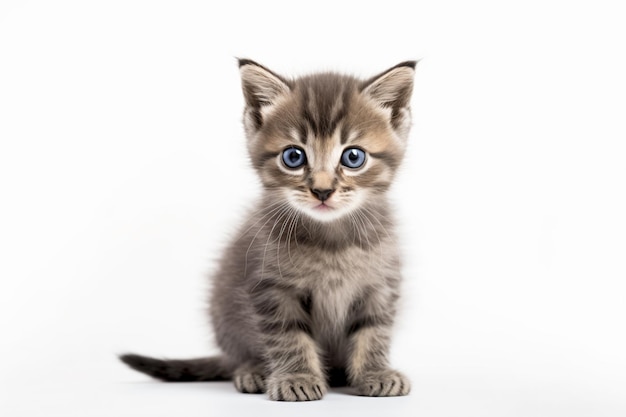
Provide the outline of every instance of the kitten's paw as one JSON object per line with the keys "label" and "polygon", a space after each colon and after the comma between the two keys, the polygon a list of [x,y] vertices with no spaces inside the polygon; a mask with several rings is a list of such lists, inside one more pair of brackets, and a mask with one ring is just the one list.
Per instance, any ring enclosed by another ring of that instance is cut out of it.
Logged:
{"label": "kitten's paw", "polygon": [[410,391],[410,382],[402,373],[392,370],[369,372],[365,373],[356,381],[352,385],[356,388],[359,395],[376,397],[395,396],[402,396],[407,395]]}
{"label": "kitten's paw", "polygon": [[326,391],[326,382],[321,378],[317,376],[309,374],[286,374],[273,376],[267,381],[267,389],[270,399],[276,401],[307,401],[318,400],[322,398]]}
{"label": "kitten's paw", "polygon": [[262,393],[266,391],[266,386],[265,379],[260,368],[248,366],[242,366],[235,371],[233,379],[236,388],[239,392],[246,393]]}

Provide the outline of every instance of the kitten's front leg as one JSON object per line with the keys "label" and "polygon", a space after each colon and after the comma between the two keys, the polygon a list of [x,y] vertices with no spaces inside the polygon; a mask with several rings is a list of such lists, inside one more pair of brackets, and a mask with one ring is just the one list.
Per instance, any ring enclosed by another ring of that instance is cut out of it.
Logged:
{"label": "kitten's front leg", "polygon": [[303,300],[294,290],[278,282],[266,280],[254,288],[251,294],[254,300],[253,304],[260,318],[259,322],[261,337],[265,347],[265,354],[269,371],[269,375],[266,381],[268,394],[271,400],[284,401],[308,401],[321,399],[327,390],[326,382],[317,346],[312,336],[311,325],[311,319]]}
{"label": "kitten's front leg", "polygon": [[371,298],[360,310],[348,327],[349,347],[348,377],[351,386],[355,387],[359,395],[370,396],[400,396],[407,395],[410,390],[410,383],[406,376],[397,371],[390,369],[388,359],[391,329],[393,321],[394,308],[384,307],[385,303],[378,304]]}
{"label": "kitten's front leg", "polygon": [[315,344],[311,337],[305,331],[289,329],[285,334],[265,337],[268,345],[268,355],[271,371],[267,383],[267,391],[271,400],[286,401],[308,401],[321,399],[327,390],[325,379],[321,369],[319,358]]}

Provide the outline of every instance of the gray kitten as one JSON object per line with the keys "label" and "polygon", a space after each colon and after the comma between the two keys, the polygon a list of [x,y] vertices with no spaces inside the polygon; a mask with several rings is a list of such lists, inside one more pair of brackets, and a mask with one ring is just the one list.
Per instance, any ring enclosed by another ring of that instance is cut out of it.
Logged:
{"label": "gray kitten", "polygon": [[210,300],[210,317],[223,355],[192,360],[161,360],[133,354],[122,355],[120,359],[134,369],[166,381],[201,381],[233,379],[237,390],[246,393],[268,392],[270,400],[304,401],[321,399],[329,385],[347,384],[355,388],[358,394],[369,396],[396,396],[409,394],[410,384],[404,375],[390,368],[388,358],[391,332],[401,280],[400,261],[386,194],[404,154],[410,123],[409,105],[416,61],[403,62],[368,80],[332,73],[321,73],[294,79],[287,79],[250,60],[240,59],[239,64],[245,101],[244,123],[250,157],[263,185],[263,192],[256,211],[249,216],[237,237],[227,248],[214,276]]}

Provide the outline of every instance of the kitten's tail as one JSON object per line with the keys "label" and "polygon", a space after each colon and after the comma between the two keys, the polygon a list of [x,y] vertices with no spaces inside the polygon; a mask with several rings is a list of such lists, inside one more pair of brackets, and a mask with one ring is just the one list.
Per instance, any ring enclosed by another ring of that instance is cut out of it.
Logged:
{"label": "kitten's tail", "polygon": [[119,356],[119,359],[133,369],[151,376],[162,381],[173,382],[210,381],[226,380],[231,379],[233,370],[224,356],[218,356],[184,360],[175,360],[159,359],[133,354],[124,354]]}

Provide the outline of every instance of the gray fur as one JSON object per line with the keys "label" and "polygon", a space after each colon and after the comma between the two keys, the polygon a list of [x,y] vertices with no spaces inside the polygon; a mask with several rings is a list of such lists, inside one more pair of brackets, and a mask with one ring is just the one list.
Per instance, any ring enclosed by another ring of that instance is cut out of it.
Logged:
{"label": "gray fur", "polygon": [[[123,355],[121,359],[135,369],[163,380],[172,381],[233,379],[237,390],[247,393],[267,392],[271,400],[298,401],[321,399],[330,385],[342,380],[355,388],[358,394],[370,396],[408,395],[410,384],[406,377],[389,367],[388,354],[401,277],[399,255],[386,193],[403,156],[409,125],[409,108],[414,62],[402,63],[366,81],[332,73],[317,74],[292,80],[280,76],[250,60],[239,60],[246,106],[244,120],[251,160],[261,179],[264,189],[262,198],[225,251],[213,279],[210,297],[210,316],[223,356],[189,361],[152,359],[137,355]],[[336,156],[352,145],[367,152],[367,163],[356,171],[340,165]],[[308,160],[304,167],[295,171],[281,164],[281,152],[288,146],[297,146],[305,150]],[[318,189],[333,191],[327,201],[316,199],[314,191]]]}

